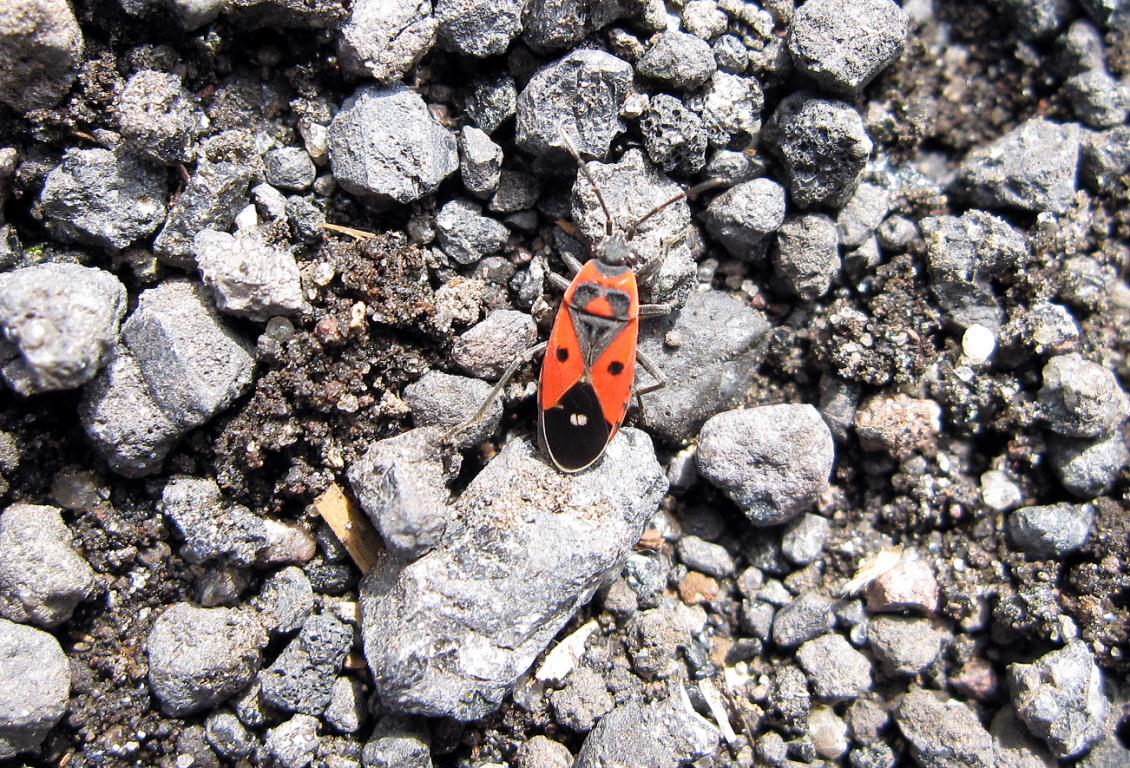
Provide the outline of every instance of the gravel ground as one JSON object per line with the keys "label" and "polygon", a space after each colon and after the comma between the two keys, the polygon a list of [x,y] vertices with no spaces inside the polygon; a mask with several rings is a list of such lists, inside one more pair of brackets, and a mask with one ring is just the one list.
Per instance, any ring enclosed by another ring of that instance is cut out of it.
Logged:
{"label": "gravel ground", "polygon": [[[643,768],[835,765],[856,767],[1130,766],[1130,466],[1127,340],[1130,329],[1130,6],[1120,0],[686,0],[6,0],[0,10],[0,761],[29,766],[280,766],[284,768]],[[639,345],[667,375],[590,470],[567,476],[549,465],[534,440],[536,363],[525,364],[478,424],[446,434],[476,410],[503,370],[550,330],[568,257],[584,258],[606,225],[598,197],[564,150],[563,133],[579,148],[621,231],[680,191],[712,178],[720,183],[645,220],[631,241],[645,299],[677,310],[642,324]],[[340,487],[380,546],[349,549],[319,512]]]}

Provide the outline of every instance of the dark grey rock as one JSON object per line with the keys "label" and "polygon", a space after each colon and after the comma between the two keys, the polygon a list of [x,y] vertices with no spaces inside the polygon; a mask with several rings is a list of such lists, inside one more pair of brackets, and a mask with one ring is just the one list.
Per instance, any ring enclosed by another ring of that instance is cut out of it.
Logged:
{"label": "dark grey rock", "polygon": [[567,0],[532,0],[528,3],[522,36],[524,42],[532,49],[540,53],[545,53],[570,48],[583,39],[589,14],[588,5]]}
{"label": "dark grey rock", "polygon": [[294,191],[302,191],[307,189],[314,183],[316,171],[313,161],[305,150],[299,147],[283,147],[268,151],[264,158],[265,175],[267,182],[279,188]]}
{"label": "dark grey rock", "polygon": [[875,232],[891,208],[891,197],[889,192],[882,187],[868,182],[863,182],[856,188],[855,192],[840,211],[836,219],[836,223],[840,244],[847,248],[858,247],[868,240]]}
{"label": "dark grey rock", "polygon": [[923,672],[938,656],[947,642],[952,640],[952,634],[929,619],[898,616],[878,616],[871,619],[867,627],[867,636],[873,654],[888,676],[912,676]]}
{"label": "dark grey rock", "polygon": [[137,307],[123,325],[122,338],[135,359],[154,399],[166,416],[182,428],[192,428],[204,423],[239,397],[251,383],[254,359],[249,344],[224,325],[204,294],[203,285],[183,280],[168,280],[157,287],[142,292]]}
{"label": "dark grey rock", "polygon": [[[404,389],[403,398],[411,409],[417,426],[448,429],[464,422],[476,413],[485,402],[491,389],[490,385],[479,379],[448,374],[436,371],[431,371]],[[455,436],[461,446],[466,447],[480,443],[493,433],[501,419],[503,412],[502,403],[496,398],[479,422],[469,426],[464,434]]]}
{"label": "dark grey rock", "polygon": [[252,177],[252,170],[244,165],[225,162],[214,163],[200,162],[187,184],[171,207],[164,226],[154,240],[154,251],[161,262],[188,269],[194,266],[191,256],[193,239],[197,233],[206,229],[225,231],[231,228],[239,211],[248,204],[247,190]]}
{"label": "dark grey rock", "polygon": [[348,478],[362,508],[370,518],[390,549],[407,558],[419,556],[441,542],[446,527],[453,514],[447,507],[448,493],[445,484],[459,472],[459,459],[445,458],[439,447],[442,431],[433,427],[423,427],[374,443],[360,460],[349,467]]}
{"label": "dark grey rock", "polygon": [[517,750],[515,768],[571,768],[573,761],[573,756],[565,745],[542,735],[537,735],[522,744]]}
{"label": "dark grey rock", "polygon": [[522,0],[436,0],[434,13],[438,23],[438,44],[443,49],[479,58],[503,54],[522,30],[522,15],[526,3]]}
{"label": "dark grey rock", "polygon": [[401,79],[435,45],[438,23],[433,15],[431,0],[354,0],[348,21],[341,27],[338,38],[338,53],[344,67],[353,74],[370,76],[380,83],[391,83]]}
{"label": "dark grey rock", "polygon": [[317,733],[320,722],[316,717],[298,713],[290,719],[267,731],[264,743],[266,751],[278,768],[304,768],[312,763],[319,747],[319,738]]}
{"label": "dark grey rock", "polygon": [[485,256],[498,252],[505,246],[509,232],[503,224],[483,214],[481,207],[465,199],[456,199],[445,204],[436,216],[436,224],[440,246],[447,255],[458,263],[464,265],[473,264]]}
{"label": "dark grey rock", "polygon": [[761,362],[768,325],[763,315],[744,302],[719,291],[693,292],[684,307],[666,318],[643,324],[638,346],[667,376],[667,386],[645,396],[640,422],[650,431],[673,444],[692,438],[709,417],[722,410],[737,405],[745,394],[745,384]]}
{"label": "dark grey rock", "polygon": [[692,35],[674,31],[663,33],[638,62],[636,68],[639,74],[657,81],[674,91],[691,91],[704,84],[715,72],[716,66],[711,48],[707,42]]}
{"label": "dark grey rock", "polygon": [[96,585],[94,572],[86,561],[75,551],[71,534],[57,507],[20,503],[8,506],[0,516],[0,615],[11,620],[50,628],[68,620],[77,605],[92,594]]}
{"label": "dark grey rock", "polygon": [[480,128],[488,134],[493,134],[505,121],[516,113],[518,96],[514,78],[507,74],[501,74],[496,76],[477,79],[472,82],[466,104],[466,111]]}
{"label": "dark grey rock", "polygon": [[699,435],[698,467],[700,474],[731,498],[755,526],[770,526],[787,522],[813,504],[827,487],[834,460],[834,444],[829,430],[813,406],[784,404],[729,411],[716,415],[706,422]]}
{"label": "dark grey rock", "polygon": [[0,759],[7,760],[20,753],[36,750],[52,728],[61,720],[66,710],[70,694],[71,678],[68,660],[56,639],[49,633],[0,618]]}
{"label": "dark grey rock", "polygon": [[843,380],[829,374],[824,374],[820,380],[820,393],[819,410],[837,442],[843,443],[847,440],[854,426],[854,422],[861,392],[861,388],[858,383]]}
{"label": "dark grey rock", "polygon": [[365,651],[381,701],[400,711],[473,721],[495,710],[507,692],[581,605],[588,602],[608,572],[618,570],[666,490],[666,480],[644,433],[626,428],[612,441],[602,460],[586,473],[562,475],[543,460],[529,439],[513,437],[453,504],[451,525],[437,548],[407,566],[386,558],[375,566],[361,586]]}
{"label": "dark grey rock", "polygon": [[671,564],[666,558],[634,553],[627,558],[624,570],[624,576],[628,585],[636,595],[640,608],[653,608],[658,606],[667,582]]}
{"label": "dark grey rock", "polygon": [[352,677],[339,676],[333,684],[330,701],[323,714],[325,721],[335,730],[340,733],[351,734],[356,733],[364,723],[367,716],[366,691],[360,680]]}
{"label": "dark grey rock", "polygon": [[772,637],[774,643],[783,648],[791,648],[831,631],[834,626],[833,601],[826,596],[817,592],[804,592],[776,612],[773,624]]}
{"label": "dark grey rock", "polygon": [[181,602],[169,607],[155,621],[147,641],[150,688],[165,713],[171,716],[184,716],[211,708],[243,690],[254,677],[260,665],[260,649],[267,644],[267,637],[253,613],[229,608],[200,608]]}
{"label": "dark grey rock", "polygon": [[557,723],[576,733],[588,733],[599,719],[613,709],[614,702],[601,675],[585,666],[579,666],[572,673],[563,689],[551,693],[548,697]]}
{"label": "dark grey rock", "polygon": [[127,477],[139,477],[157,472],[168,452],[184,430],[173,421],[153,398],[137,360],[123,347],[119,347],[113,357],[94,380],[84,388],[78,410],[80,422],[95,449],[114,471]]}
{"label": "dark grey rock", "polygon": [[1087,126],[1100,129],[1118,126],[1125,122],[1130,104],[1130,93],[1122,83],[1103,70],[1090,70],[1072,76],[1064,82],[1063,89],[1077,117]]}
{"label": "dark grey rock", "polygon": [[631,88],[632,68],[628,63],[602,51],[579,49],[544,67],[532,77],[517,99],[516,142],[522,150],[537,156],[564,149],[560,134],[564,131],[583,155],[601,158],[605,157],[615,136],[625,128],[618,114]]}
{"label": "dark grey rock", "polygon": [[917,223],[913,219],[900,215],[893,215],[884,220],[877,229],[878,243],[887,251],[897,253],[904,252],[920,234]]}
{"label": "dark grey rock", "polygon": [[973,712],[967,706],[940,693],[916,688],[903,696],[895,710],[895,722],[909,744],[911,754],[917,764],[923,768],[993,768],[995,761],[992,738]]}
{"label": "dark grey rock", "polygon": [[734,560],[724,547],[692,535],[685,535],[677,542],[677,550],[680,560],[690,568],[717,578],[724,578],[734,574]]}
{"label": "dark grey rock", "polygon": [[1011,706],[1004,705],[991,720],[990,728],[996,759],[996,768],[1055,768],[1058,764],[1046,747],[1029,733]]}
{"label": "dark grey rock", "polygon": [[330,705],[334,683],[340,671],[341,664],[352,643],[353,633],[349,626],[329,614],[315,614],[307,618],[298,636],[291,641],[272,664],[259,672],[260,694],[264,702],[280,711],[319,715]]}
{"label": "dark grey rock", "polygon": [[786,202],[785,190],[777,183],[767,178],[759,178],[737,184],[714,198],[706,209],[704,220],[708,232],[718,240],[731,256],[748,261],[758,261],[764,256],[769,240],[768,236],[778,230],[785,218]]}
{"label": "dark grey rock", "polygon": [[464,187],[472,194],[480,198],[486,198],[492,195],[498,187],[503,156],[502,148],[493,142],[485,132],[473,126],[465,126],[459,133],[460,159],[460,171]]}
{"label": "dark grey rock", "polygon": [[809,0],[795,12],[789,33],[788,50],[797,69],[827,89],[851,95],[858,93],[880,72],[901,55],[909,32],[909,18],[907,13],[891,0]]}
{"label": "dark grey rock", "polygon": [[1116,433],[1108,437],[1095,439],[1077,439],[1054,436],[1049,439],[1049,451],[1048,458],[1053,470],[1066,490],[1078,498],[1091,499],[1108,491],[1114,484],[1123,468],[1130,464],[1130,453],[1121,435]]}
{"label": "dark grey rock", "polygon": [[776,276],[783,281],[790,291],[803,301],[813,301],[826,293],[841,269],[836,223],[824,214],[807,213],[786,218],[777,231],[772,257]]}
{"label": "dark grey rock", "polygon": [[1002,312],[992,291],[991,278],[1011,274],[1026,264],[1029,258],[1028,246],[1023,235],[1002,219],[982,211],[968,211],[959,218],[950,216],[923,218],[920,223],[926,249],[926,263],[933,293],[951,320],[961,327],[979,324],[991,329],[999,328]]}
{"label": "dark grey rock", "polygon": [[667,94],[658,94],[652,98],[648,109],[640,120],[640,128],[643,135],[645,149],[651,161],[668,172],[674,171],[684,175],[693,175],[702,169],[706,160],[707,136],[701,118],[687,108],[676,98]]}
{"label": "dark grey rock", "polygon": [[467,372],[479,378],[497,379],[509,365],[537,341],[537,327],[532,317],[527,313],[506,309],[498,309],[491,312],[485,319],[466,331],[455,341],[452,351],[452,359]]}
{"label": "dark grey rock", "polygon": [[1087,188],[1094,192],[1101,192],[1111,188],[1118,178],[1130,171],[1130,126],[1120,126],[1104,131],[1086,132],[1083,137],[1079,173],[1080,179]]}
{"label": "dark grey rock", "polygon": [[145,69],[137,72],[130,77],[117,99],[114,113],[118,128],[126,142],[140,154],[159,163],[170,164],[191,162],[195,153],[194,142],[196,133],[203,123],[203,116],[196,108],[193,97],[183,86],[179,77],[169,73]]}
{"label": "dark grey rock", "polygon": [[702,94],[702,116],[709,141],[713,146],[722,147],[733,145],[741,149],[755,140],[761,129],[761,119],[764,106],[764,95],[760,83],[755,78],[735,75],[723,72],[716,72],[704,88]]}
{"label": "dark grey rock", "polygon": [[615,765],[630,765],[636,768],[676,768],[704,756],[713,755],[718,747],[719,734],[717,729],[694,711],[685,691],[681,687],[666,701],[645,704],[635,701],[619,706],[601,720],[585,740],[574,764],[574,768],[598,768]]}
{"label": "dark grey rock", "polygon": [[749,65],[747,50],[740,37],[730,34],[719,36],[712,44],[712,50],[718,69],[729,74],[743,74]]}
{"label": "dark grey rock", "polygon": [[235,235],[213,230],[200,231],[193,240],[192,254],[205,285],[212,290],[217,308],[224,313],[264,322],[277,315],[294,315],[307,306],[303,295],[298,266],[292,248],[286,243],[270,242],[267,228],[239,230]]}
{"label": "dark grey rock", "polygon": [[328,136],[330,160],[334,178],[345,191],[385,205],[410,203],[434,192],[441,182],[458,168],[458,155],[455,137],[433,117],[421,97],[403,85],[387,87],[362,86],[343,105],[330,126]]}
{"label": "dark grey rock", "polygon": [[1074,15],[1072,5],[1068,0],[999,0],[1006,17],[1010,20],[1022,39],[1036,40],[1046,38],[1052,35],[1058,30]]}
{"label": "dark grey rock", "polygon": [[285,219],[289,221],[292,234],[303,242],[310,244],[318,243],[322,239],[326,218],[323,212],[310,196],[294,196],[287,197],[285,213]]}
{"label": "dark grey rock", "polygon": [[799,730],[806,727],[808,718],[812,708],[812,698],[809,692],[805,675],[797,666],[791,663],[777,665],[771,678],[769,700],[777,711],[782,722],[791,730]]}
{"label": "dark grey rock", "polygon": [[1102,34],[1087,18],[1080,18],[1072,22],[1064,33],[1056,39],[1056,68],[1062,76],[1066,77],[1091,70],[1101,70],[1105,68]]}
{"label": "dark grey rock", "polygon": [[233,713],[224,711],[214,711],[205,719],[205,737],[209,744],[221,757],[234,761],[247,756],[255,749],[256,741],[255,737],[239,720]]}
{"label": "dark grey rock", "polygon": [[300,629],[314,608],[314,596],[310,581],[301,568],[291,566],[282,569],[267,579],[252,602],[252,606],[259,612],[260,623],[274,636],[289,634]]}
{"label": "dark grey rock", "polygon": [[387,715],[380,720],[374,730],[370,741],[366,744],[362,753],[362,764],[364,768],[432,768],[430,737],[422,721],[418,722],[396,715]]}
{"label": "dark grey rock", "polygon": [[857,650],[840,634],[830,633],[805,642],[797,649],[797,659],[806,674],[815,695],[823,701],[832,702],[850,701],[864,695],[872,689],[871,665],[867,658]]}
{"label": "dark grey rock", "polygon": [[859,114],[847,103],[816,97],[802,92],[791,95],[782,101],[766,124],[762,136],[768,147],[783,164],[793,202],[801,208],[817,206],[836,208],[844,205],[854,193],[873,147]]}
{"label": "dark grey rock", "polygon": [[194,30],[214,20],[220,13],[228,7],[228,0],[166,0],[166,3],[186,30],[189,31]]}
{"label": "dark grey rock", "polygon": [[1039,400],[1049,427],[1054,432],[1063,436],[1094,438],[1113,434],[1130,413],[1130,401],[1112,371],[1075,353],[1051,357],[1043,369],[1043,385],[1039,392]]}
{"label": "dark grey rock", "polygon": [[64,263],[43,263],[0,274],[0,375],[9,386],[23,396],[54,390],[75,388],[93,379],[116,347],[119,328],[126,306],[126,289],[113,274],[105,270]]}
{"label": "dark grey rock", "polygon": [[83,150],[71,149],[64,153],[61,164],[49,173],[40,195],[40,207],[53,232],[61,238],[120,251],[154,232],[165,219],[166,177],[164,169],[148,164],[121,147],[113,151],[96,148]]}
{"label": "dark grey rock", "polygon": [[744,631],[750,635],[764,641],[768,641],[771,637],[773,623],[775,616],[775,608],[770,603],[753,600],[747,600],[742,602],[740,617],[741,625]]}
{"label": "dark grey rock", "polygon": [[722,34],[726,30],[728,21],[726,15],[713,0],[691,0],[682,9],[681,19],[683,28],[695,36],[708,41]]}
{"label": "dark grey rock", "polygon": [[181,556],[192,563],[221,559],[240,566],[252,565],[268,545],[268,533],[265,521],[241,505],[226,505],[218,486],[212,478],[196,478],[185,476],[175,476],[168,481],[163,490],[159,511],[166,516],[184,543],[180,550]]}
{"label": "dark grey rock", "polygon": [[519,211],[525,211],[533,208],[541,192],[540,184],[536,176],[518,171],[502,170],[500,175],[498,188],[490,200],[487,207],[491,212],[508,213],[515,213]]}
{"label": "dark grey rock", "polygon": [[1018,209],[1024,211],[1062,213],[1073,203],[1080,152],[1080,130],[1077,124],[1060,124],[1034,117],[995,141],[974,149],[967,155],[958,171],[957,188],[972,205],[993,208]]}
{"label": "dark grey rock", "polygon": [[6,3],[0,7],[0,99],[18,113],[51,107],[58,103],[69,90],[82,60],[84,44],[82,32],[69,3],[64,0],[26,0],[19,3]]}
{"label": "dark grey rock", "polygon": [[1063,759],[1081,756],[1103,737],[1109,703],[1103,691],[1103,675],[1085,642],[1077,639],[1070,642],[1063,648],[1046,654],[1032,664],[1011,664],[1008,669],[1009,686],[1018,716],[1033,734],[1045,741],[1057,758]]}
{"label": "dark grey rock", "polygon": [[1014,546],[1032,557],[1042,559],[1058,559],[1079,549],[1085,544],[1090,533],[1094,518],[1094,509],[1088,504],[1077,505],[1062,502],[1053,505],[1023,507],[1012,512],[1008,517],[1008,529],[1009,537]]}
{"label": "dark grey rock", "polygon": [[830,525],[827,519],[819,515],[805,513],[795,518],[787,524],[782,536],[781,547],[782,554],[796,565],[806,565],[816,560],[823,550],[825,540],[829,532]]}
{"label": "dark grey rock", "polygon": [[704,175],[713,178],[717,178],[731,185],[735,185],[752,180],[763,175],[766,170],[766,159],[760,154],[756,154],[723,149],[717,149],[712,155],[703,171]]}
{"label": "dark grey rock", "polygon": [[[661,260],[651,279],[640,287],[642,301],[682,306],[696,283],[697,268],[684,234],[692,224],[689,204],[682,200],[666,207],[645,222],[629,244],[636,269],[655,260]],[[642,217],[683,191],[679,185],[661,174],[647,162],[640,150],[629,150],[614,164],[589,162],[587,168],[603,196],[620,231],[625,231]],[[605,215],[588,180],[578,172],[572,195],[572,219],[586,242],[595,243],[605,235]]]}

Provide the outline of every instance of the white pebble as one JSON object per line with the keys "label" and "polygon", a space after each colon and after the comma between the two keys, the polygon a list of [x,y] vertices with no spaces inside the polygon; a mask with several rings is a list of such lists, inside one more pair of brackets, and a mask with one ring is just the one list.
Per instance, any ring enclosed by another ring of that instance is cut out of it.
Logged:
{"label": "white pebble", "polygon": [[987,327],[974,323],[965,330],[962,341],[962,348],[964,356],[972,363],[983,363],[991,357],[995,350],[997,341],[994,332]]}

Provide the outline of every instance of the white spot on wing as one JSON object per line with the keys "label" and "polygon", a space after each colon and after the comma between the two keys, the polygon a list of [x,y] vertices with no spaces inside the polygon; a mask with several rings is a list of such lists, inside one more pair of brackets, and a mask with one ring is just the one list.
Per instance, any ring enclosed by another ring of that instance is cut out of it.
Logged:
{"label": "white spot on wing", "polygon": [[586,425],[588,421],[588,417],[584,413],[578,412],[573,412],[570,416],[570,423],[574,426],[580,427]]}

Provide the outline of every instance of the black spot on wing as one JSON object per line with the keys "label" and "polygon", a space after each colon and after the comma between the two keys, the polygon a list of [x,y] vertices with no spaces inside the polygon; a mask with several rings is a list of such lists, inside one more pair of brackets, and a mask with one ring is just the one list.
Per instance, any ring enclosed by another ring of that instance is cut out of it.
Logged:
{"label": "black spot on wing", "polygon": [[569,356],[569,352],[567,348],[558,346],[556,349],[556,359],[560,362],[564,362],[568,360]]}
{"label": "black spot on wing", "polygon": [[578,382],[563,395],[557,406],[542,412],[539,418],[542,440],[554,464],[564,471],[578,471],[588,466],[601,456],[608,442],[611,428],[605,419],[597,395],[591,384],[586,382]]}
{"label": "black spot on wing", "polygon": [[622,373],[624,369],[624,365],[619,361],[612,361],[608,366],[608,371],[611,375],[616,376]]}

